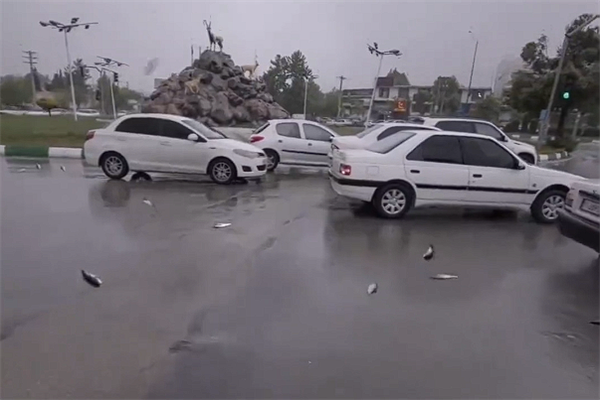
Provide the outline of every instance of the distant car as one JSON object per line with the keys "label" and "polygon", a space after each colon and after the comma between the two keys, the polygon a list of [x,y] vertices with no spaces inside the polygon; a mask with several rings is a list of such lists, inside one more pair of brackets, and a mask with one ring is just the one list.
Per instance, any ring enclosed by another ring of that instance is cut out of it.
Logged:
{"label": "distant car", "polygon": [[98,110],[90,109],[79,109],[77,110],[77,114],[78,116],[87,117],[98,117],[101,115],[100,114]]}
{"label": "distant car", "polygon": [[417,124],[401,123],[380,123],[364,130],[356,135],[342,136],[335,137],[332,142],[331,149],[356,149],[365,148],[373,143],[381,140],[397,132],[408,130],[416,131],[417,130],[440,131],[440,129],[433,127],[425,126]]}
{"label": "distant car", "polygon": [[372,203],[379,215],[385,218],[400,218],[413,207],[430,206],[451,206],[520,209],[529,210],[536,221],[543,223],[555,222],[571,184],[585,178],[559,171],[529,165],[497,140],[483,135],[441,131],[402,131],[394,134],[363,149],[333,151],[332,165],[329,172],[332,188],[340,195]]}
{"label": "distant car", "polygon": [[333,124],[335,126],[350,126],[352,125],[352,121],[347,119],[337,119],[339,120],[335,120]]}
{"label": "distant car", "polygon": [[204,174],[208,174],[215,183],[228,184],[237,178],[261,178],[266,172],[266,158],[263,151],[250,144],[228,139],[221,133],[195,120],[179,116],[163,114],[130,114],[116,120],[103,129],[92,130],[87,133],[84,149],[85,160],[88,164],[101,167],[105,174],[112,179],[121,179],[130,171]]}
{"label": "distant car", "polygon": [[268,159],[267,168],[270,172],[280,164],[323,166],[328,166],[328,155],[332,140],[338,136],[335,132],[324,126],[313,121],[286,119],[280,120],[271,120],[251,134],[250,143],[264,150]]}
{"label": "distant car", "polygon": [[462,118],[438,118],[422,117],[423,121],[423,125],[436,127],[442,130],[447,131],[471,133],[475,133],[491,137],[501,142],[520,157],[524,161],[530,164],[536,164],[538,160],[538,156],[535,147],[529,144],[517,141],[510,138],[496,126],[490,122],[482,120]]}
{"label": "distant car", "polygon": [[598,252],[600,251],[600,180],[590,180],[588,181],[579,181],[572,184],[570,190],[566,196],[564,208],[559,214],[558,225],[561,233],[565,236]]}

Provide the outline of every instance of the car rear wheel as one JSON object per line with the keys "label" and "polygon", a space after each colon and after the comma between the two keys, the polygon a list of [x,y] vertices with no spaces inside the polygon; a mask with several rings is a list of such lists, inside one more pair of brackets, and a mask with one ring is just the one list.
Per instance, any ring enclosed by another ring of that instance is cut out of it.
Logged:
{"label": "car rear wheel", "polygon": [[264,152],[267,157],[267,171],[272,171],[276,168],[279,163],[279,157],[276,151],[270,149],[266,149]]}
{"label": "car rear wheel", "polygon": [[405,185],[398,183],[392,183],[377,190],[373,199],[373,204],[379,216],[386,218],[401,218],[410,209],[412,202],[412,191]]}
{"label": "car rear wheel", "polygon": [[120,154],[115,152],[109,152],[102,156],[100,163],[101,167],[103,171],[109,178],[118,180],[123,178],[129,172],[129,168],[127,162],[124,157]]}
{"label": "car rear wheel", "polygon": [[525,153],[521,153],[520,155],[519,153],[519,157],[528,164],[534,164],[535,161],[533,156],[530,154]]}
{"label": "car rear wheel", "polygon": [[538,197],[531,206],[531,214],[536,221],[542,223],[553,223],[558,219],[559,211],[563,209],[566,196],[565,190],[553,189],[542,193]]}
{"label": "car rear wheel", "polygon": [[229,184],[235,180],[237,176],[236,166],[228,159],[224,158],[220,158],[211,162],[211,163],[208,169],[210,177],[215,183],[222,184]]}

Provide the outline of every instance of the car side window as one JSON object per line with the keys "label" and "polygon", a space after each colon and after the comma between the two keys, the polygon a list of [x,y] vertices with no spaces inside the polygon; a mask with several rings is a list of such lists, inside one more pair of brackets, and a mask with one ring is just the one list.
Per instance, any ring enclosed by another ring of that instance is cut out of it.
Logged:
{"label": "car side window", "polygon": [[407,160],[457,164],[462,164],[463,161],[461,148],[458,138],[454,136],[447,136],[437,135],[430,137],[421,143],[414,149],[406,156]]}
{"label": "car side window", "polygon": [[441,121],[436,124],[436,127],[445,131],[463,132],[468,133],[475,133],[475,129],[472,122],[466,121]]}
{"label": "car side window", "polygon": [[304,133],[307,140],[311,140],[329,142],[332,136],[329,132],[317,126],[310,124],[303,124]]}
{"label": "car side window", "polygon": [[467,137],[459,139],[462,146],[465,164],[469,165],[511,169],[515,166],[515,159],[509,152],[493,141],[485,139],[475,138],[465,138]]}
{"label": "car side window", "polygon": [[301,137],[299,127],[297,123],[289,123],[285,122],[287,123],[278,123],[276,126],[276,131],[278,135],[292,138],[296,138],[300,139]]}
{"label": "car side window", "polygon": [[474,123],[475,127],[476,133],[492,137],[498,140],[502,140],[503,136],[497,129],[492,126],[488,124],[480,123]]}
{"label": "car side window", "polygon": [[182,139],[187,140],[188,135],[194,132],[189,129],[181,124],[175,121],[167,120],[166,119],[161,121],[161,129],[160,136],[172,138],[177,139]]}
{"label": "car side window", "polygon": [[392,135],[397,132],[404,130],[402,127],[397,126],[393,126],[383,130],[377,137],[377,141],[379,141],[386,138],[387,137]]}
{"label": "car side window", "polygon": [[122,132],[143,134],[157,136],[160,134],[160,126],[159,128],[160,121],[159,119],[151,118],[129,118],[119,124],[115,129],[115,131]]}

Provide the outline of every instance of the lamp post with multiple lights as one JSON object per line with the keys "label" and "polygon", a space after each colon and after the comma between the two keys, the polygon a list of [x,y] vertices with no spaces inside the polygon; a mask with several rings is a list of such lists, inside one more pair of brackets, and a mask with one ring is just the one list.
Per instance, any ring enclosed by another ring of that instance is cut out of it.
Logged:
{"label": "lamp post with multiple lights", "polygon": [[368,45],[368,49],[371,54],[375,54],[377,58],[380,57],[377,73],[375,77],[372,95],[370,101],[367,115],[365,123],[365,126],[368,126],[370,120],[374,99],[377,87],[377,82],[380,72],[384,56],[391,55],[399,57],[403,54],[399,50],[395,49],[385,51],[381,51],[378,49],[378,45],[375,41],[372,45]]}
{"label": "lamp post with multiple lights", "polygon": [[42,21],[39,22],[42,27],[49,27],[52,29],[56,29],[60,32],[64,32],[64,36],[69,72],[73,113],[75,122],[77,119],[77,107],[76,103],[74,87],[72,75],[72,68],[70,55],[69,50],[68,42],[68,38],[67,34],[72,30],[80,26],[84,26],[88,30],[90,26],[99,23],[95,22],[78,23],[79,19],[75,17],[71,19],[69,24],[64,24],[56,21],[50,20],[46,22]]}
{"label": "lamp post with multiple lights", "polygon": [[104,61],[94,63],[98,67],[94,67],[101,72],[101,76],[104,76],[104,72],[107,71],[111,72],[113,75],[113,79],[110,83],[111,98],[112,102],[113,116],[115,120],[117,117],[113,85],[118,82],[118,73],[115,71],[109,69],[106,67],[113,66],[119,67],[124,66],[129,66],[128,64],[106,57],[96,56]]}

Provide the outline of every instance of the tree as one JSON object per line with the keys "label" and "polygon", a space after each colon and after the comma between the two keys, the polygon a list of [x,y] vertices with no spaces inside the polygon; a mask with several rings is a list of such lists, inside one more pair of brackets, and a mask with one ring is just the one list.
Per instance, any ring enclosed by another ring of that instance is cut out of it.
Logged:
{"label": "tree", "polygon": [[[598,108],[599,103],[600,43],[600,37],[598,27],[589,26],[571,35],[569,39],[562,72],[559,78],[558,92],[552,105],[552,109],[560,108],[560,113],[557,128],[557,136],[562,136],[564,128],[564,122],[570,110],[577,109],[581,112],[588,113]],[[507,96],[508,103],[517,110],[524,113],[530,117],[536,117],[547,105],[562,49],[559,49],[555,57],[548,57],[547,40],[544,34],[537,41],[526,43],[521,52],[521,57],[528,67],[526,71],[517,71],[513,76],[512,86]],[[570,32],[590,18],[591,14],[583,14],[570,23],[566,28],[564,32]],[[564,100],[562,93],[569,92],[569,98]]]}
{"label": "tree", "polygon": [[58,72],[54,74],[52,79],[46,88],[51,91],[64,89],[68,88],[69,84],[68,81],[68,77],[63,75],[62,70],[59,70]]}
{"label": "tree", "polygon": [[472,116],[494,122],[498,121],[501,111],[501,104],[500,100],[493,96],[489,96],[475,103],[475,108],[472,112]]}
{"label": "tree", "polygon": [[431,108],[431,104],[433,100],[433,96],[431,90],[420,90],[413,96],[412,103],[412,111],[417,112],[421,114],[425,114],[426,112],[430,112]]}
{"label": "tree", "polygon": [[447,114],[452,114],[458,110],[460,106],[460,86],[455,76],[446,77],[440,76],[434,81],[433,88],[433,96],[434,100],[438,106],[438,113],[442,114],[445,110]]}
{"label": "tree", "polygon": [[[85,66],[82,59],[77,59],[73,62],[72,73],[73,84],[74,88],[76,101],[78,106],[82,104],[87,102],[89,98],[89,88],[86,81],[91,77]],[[68,68],[65,69],[66,80],[67,86],[70,86],[69,78],[68,74],[69,74]]]}
{"label": "tree", "polygon": [[58,107],[58,103],[56,100],[53,96],[43,96],[45,97],[40,97],[36,102],[36,104],[46,111],[48,112],[49,116],[51,116],[51,110]]}
{"label": "tree", "polygon": [[31,80],[29,76],[24,77],[12,75],[8,75],[0,78],[0,97],[2,104],[16,106],[32,102],[32,91]]}

